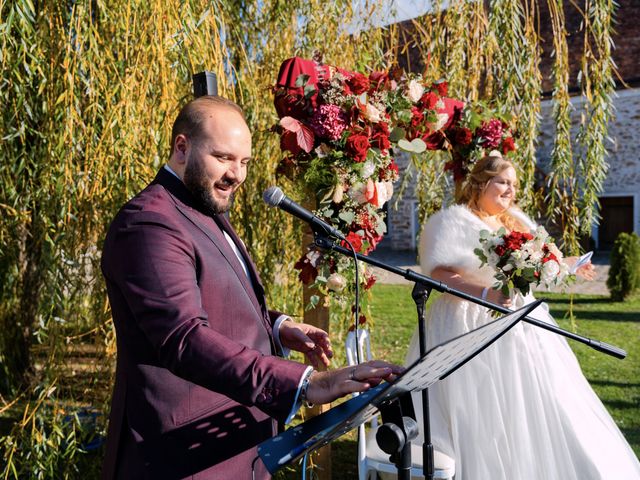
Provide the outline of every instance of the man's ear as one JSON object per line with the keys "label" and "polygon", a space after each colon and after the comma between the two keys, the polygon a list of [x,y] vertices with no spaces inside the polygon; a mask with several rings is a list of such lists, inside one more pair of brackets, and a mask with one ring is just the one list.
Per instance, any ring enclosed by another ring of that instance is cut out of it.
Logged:
{"label": "man's ear", "polygon": [[179,163],[186,163],[186,157],[188,146],[188,139],[184,134],[180,134],[175,137],[174,143],[174,155]]}

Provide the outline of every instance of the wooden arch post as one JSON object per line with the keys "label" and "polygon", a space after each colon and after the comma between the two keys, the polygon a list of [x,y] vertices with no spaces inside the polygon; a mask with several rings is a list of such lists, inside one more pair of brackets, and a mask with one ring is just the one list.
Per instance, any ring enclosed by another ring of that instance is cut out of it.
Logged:
{"label": "wooden arch post", "polygon": [[[330,335],[330,319],[329,315],[330,311],[326,304],[326,300],[318,290],[307,285],[303,285],[303,305],[306,307],[310,302],[312,296],[316,295],[320,296],[320,300],[317,304],[315,308],[304,311],[304,322],[322,329]],[[318,450],[314,457],[314,463],[317,467],[316,473],[319,480],[331,480],[332,476],[331,459],[331,447],[330,444]],[[305,409],[305,417],[311,418],[320,414],[330,409],[330,404],[324,404]],[[314,242],[314,238],[313,233],[310,228],[306,228],[302,238],[302,246],[303,254],[307,254],[308,246]],[[315,197],[312,201],[305,202],[305,208],[311,211],[315,209]]]}

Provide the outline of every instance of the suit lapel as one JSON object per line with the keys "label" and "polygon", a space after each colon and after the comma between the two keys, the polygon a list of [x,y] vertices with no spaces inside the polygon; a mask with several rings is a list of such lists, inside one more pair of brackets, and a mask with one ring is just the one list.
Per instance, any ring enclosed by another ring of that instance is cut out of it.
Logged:
{"label": "suit lapel", "polygon": [[264,297],[265,291],[258,272],[257,268],[247,250],[244,243],[238,236],[225,215],[216,215],[216,221],[222,230],[227,232],[238,248],[246,264],[257,294],[260,297]]}
{"label": "suit lapel", "polygon": [[[162,168],[154,181],[163,185],[171,197],[178,211],[209,238],[229,264],[239,280],[271,338],[271,329],[265,316],[266,304],[264,297],[264,290],[259,280],[255,266],[248,257],[246,250],[226,219],[224,219],[225,227],[229,226],[227,232],[232,238],[242,253],[250,273],[257,281],[254,281],[255,285],[259,285],[259,289],[255,289],[242,267],[238,258],[225,237],[221,228],[213,218],[196,208],[193,198],[179,178]],[[224,217],[220,215],[216,217]]]}

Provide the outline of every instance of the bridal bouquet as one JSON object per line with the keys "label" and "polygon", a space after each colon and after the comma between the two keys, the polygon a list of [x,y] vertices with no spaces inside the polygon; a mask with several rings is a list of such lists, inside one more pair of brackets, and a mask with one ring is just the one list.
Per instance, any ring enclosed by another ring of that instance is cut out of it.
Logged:
{"label": "bridal bouquet", "polygon": [[494,277],[496,281],[492,288],[502,291],[506,296],[515,291],[524,295],[528,294],[532,286],[541,285],[545,287],[567,285],[575,281],[575,276],[569,273],[569,267],[564,263],[562,255],[543,227],[538,227],[534,234],[513,231],[509,233],[503,228],[494,233],[484,230],[480,232],[480,248],[476,248],[474,252],[480,259],[483,267],[486,263],[496,271]]}

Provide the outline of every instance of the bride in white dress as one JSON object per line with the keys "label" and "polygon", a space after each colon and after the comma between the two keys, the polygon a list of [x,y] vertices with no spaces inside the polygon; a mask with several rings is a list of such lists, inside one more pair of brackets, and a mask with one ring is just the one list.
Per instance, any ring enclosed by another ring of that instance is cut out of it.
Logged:
{"label": "bride in white dress", "polygon": [[[563,337],[526,323],[521,322],[498,341],[443,381],[437,382],[429,391],[432,442],[437,449],[456,460],[456,480],[636,480],[640,479],[640,463],[611,417],[586,380],[572,351]],[[488,265],[480,269],[480,261],[472,251],[479,246],[479,230],[496,230],[503,226],[508,230],[529,231],[535,224],[514,206],[517,178],[512,164],[493,151],[489,156],[477,162],[462,191],[460,204],[438,212],[427,221],[421,237],[420,250],[422,273],[475,296],[485,297],[491,302],[514,308],[534,300],[531,294],[511,300],[490,287],[494,283],[493,272]],[[492,318],[487,309],[444,293],[431,306],[426,319],[427,349],[490,322]],[[534,318],[556,325],[544,304],[531,314]],[[407,358],[408,365],[419,356],[417,332],[412,340]],[[593,268],[590,264],[577,272],[584,278],[593,279]],[[413,395],[418,421],[422,425],[420,396]]]}

